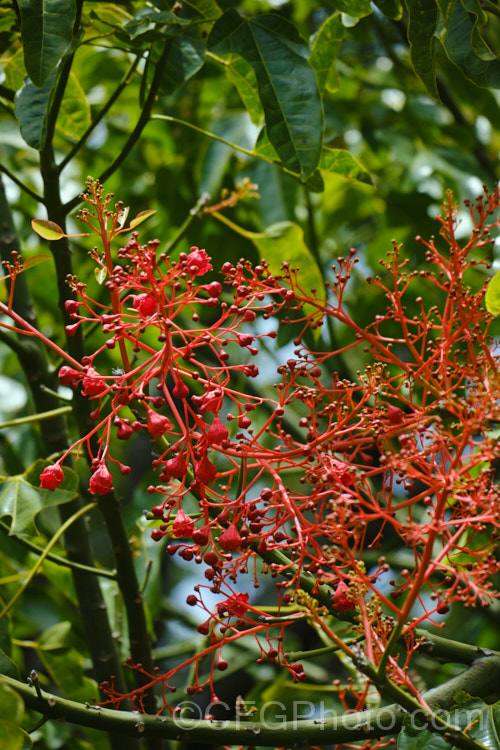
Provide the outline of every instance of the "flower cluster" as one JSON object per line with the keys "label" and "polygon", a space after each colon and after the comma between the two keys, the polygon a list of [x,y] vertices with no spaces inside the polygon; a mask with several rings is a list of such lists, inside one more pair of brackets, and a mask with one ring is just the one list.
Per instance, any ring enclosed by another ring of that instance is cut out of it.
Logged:
{"label": "flower cluster", "polygon": [[[113,489],[112,465],[125,475],[130,469],[112,457],[113,439],[125,440],[142,431],[154,442],[156,480],[147,490],[155,500],[148,516],[158,522],[151,534],[156,541],[168,538],[167,553],[202,566],[206,583],[187,597],[188,604],[202,608],[208,616],[198,630],[212,640],[202,652],[167,674],[149,676],[167,687],[178,669],[210,656],[213,669],[225,670],[222,647],[240,637],[254,637],[265,659],[285,665],[294,681],[307,679],[301,664],[288,663],[282,634],[297,616],[309,618],[337,643],[327,620],[333,614],[355,621],[364,657],[372,664],[386,663],[388,674],[414,691],[408,672],[409,657],[403,666],[394,655],[394,638],[411,638],[416,626],[446,613],[451,602],[485,606],[497,595],[491,580],[500,567],[495,551],[499,534],[500,492],[493,479],[500,449],[494,428],[500,417],[500,353],[488,334],[492,318],[483,308],[484,286],[473,292],[467,279],[481,260],[476,254],[488,244],[500,195],[487,195],[470,209],[475,228],[471,240],[461,246],[455,236],[455,210],[450,199],[440,220],[440,242],[417,239],[426,250],[426,271],[410,271],[396,243],[383,266],[383,275],[368,281],[384,292],[388,305],[366,326],[359,326],[342,299],[357,256],[353,252],[337,261],[326,300],[301,288],[299,273],[285,262],[277,275],[265,263],[225,262],[214,281],[212,258],[195,246],[175,261],[161,252],[158,240],[141,246],[136,231],[112,261],[109,247],[117,221],[106,234],[110,213],[102,210],[102,194],[91,185],[82,219],[108,239],[103,256],[94,254],[111,301],[108,306],[92,299],[84,282],[69,280],[74,297],[66,303],[69,336],[85,324],[100,325],[103,342],[76,367],[65,365],[58,371],[61,383],[81,392],[92,404],[93,429],[72,448],[86,448],[91,458],[90,492],[103,496]],[[277,328],[292,323],[300,329],[292,356],[278,366],[276,385],[258,388],[260,352],[277,337]],[[232,588],[242,573],[250,573],[258,587],[261,570],[254,561],[263,559],[265,572],[278,579],[278,616],[274,620],[249,604],[249,596]],[[357,347],[368,364],[353,380],[339,377],[335,358]],[[379,551],[388,537],[407,548],[413,565],[399,574]],[[322,347],[321,326],[327,318],[341,324],[347,333],[341,352]],[[63,457],[41,474],[41,486],[53,491],[63,480]],[[203,601],[204,587],[223,598],[210,612]],[[119,354],[121,367],[110,372],[104,364],[115,349]],[[314,578],[309,600],[299,593],[307,576]],[[331,593],[329,602],[314,600],[321,586]],[[109,701],[118,707],[122,698],[108,685]],[[426,289],[431,291],[432,305],[425,304]],[[193,692],[203,687],[196,674]],[[296,614],[281,608],[292,604]]]}

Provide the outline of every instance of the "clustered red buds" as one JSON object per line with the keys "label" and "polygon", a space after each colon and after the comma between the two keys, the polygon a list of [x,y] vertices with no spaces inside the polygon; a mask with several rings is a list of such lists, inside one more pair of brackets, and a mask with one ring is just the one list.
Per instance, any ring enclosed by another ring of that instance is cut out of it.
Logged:
{"label": "clustered red buds", "polygon": [[[489,337],[491,318],[483,308],[484,287],[474,291],[463,283],[463,274],[480,263],[470,255],[489,243],[489,230],[500,223],[490,218],[500,203],[498,190],[471,207],[475,237],[461,246],[455,235],[455,210],[450,201],[440,221],[443,249],[419,239],[427,251],[425,272],[410,272],[397,244],[383,263],[384,275],[368,281],[388,299],[388,307],[367,325],[359,326],[342,301],[356,258],[354,251],[337,260],[326,300],[300,288],[300,274],[286,263],[274,274],[264,259],[255,268],[249,261],[224,262],[219,280],[203,278],[214,270],[208,253],[194,246],[176,262],[158,251],[158,240],[140,246],[136,232],[121,250],[106,283],[114,305],[104,313],[79,282],[73,282],[74,299],[66,305],[74,327],[99,320],[104,343],[82,362],[82,372],[64,365],[59,372],[60,383],[76,388],[95,403],[93,436],[79,439],[93,459],[89,490],[103,496],[113,489],[111,434],[124,441],[140,430],[156,442],[153,466],[158,478],[147,489],[155,498],[152,516],[160,525],[151,532],[154,539],[172,538],[166,553],[202,564],[205,582],[187,601],[206,612],[198,630],[212,639],[199,658],[212,654],[213,668],[208,682],[213,694],[213,669],[225,669],[221,651],[226,642],[250,634],[260,638],[261,658],[284,665],[296,683],[307,679],[301,663],[288,664],[282,633],[294,620],[283,615],[276,624],[256,621],[248,595],[234,592],[231,584],[253,569],[256,588],[263,574],[253,561],[260,555],[270,576],[285,575],[291,601],[299,588],[302,573],[314,575],[317,584],[331,587],[330,611],[355,618],[370,658],[379,659],[390,637],[389,617],[409,633],[457,600],[468,606],[486,605],[499,595],[491,579],[500,569],[495,549],[500,528],[500,495],[494,481],[494,464],[500,456],[500,443],[492,437],[490,424],[500,420],[500,352]],[[246,381],[260,375],[256,357],[263,339],[275,340],[277,326],[294,325],[293,355],[278,367],[277,383],[255,394]],[[366,570],[362,553],[380,548],[388,531],[411,551],[414,569],[392,580],[390,594],[380,581],[391,570],[383,555]],[[327,318],[338,323],[344,337],[341,351],[316,351],[315,333]],[[339,356],[359,346],[370,361],[365,371],[349,380],[337,374]],[[404,667],[391,657],[386,668],[393,679],[410,687],[410,646]],[[41,486],[53,490],[62,482],[63,471],[56,463],[42,471]],[[439,291],[440,304],[411,298],[411,289],[425,284]],[[107,373],[99,355],[119,351],[122,367]],[[226,598],[209,611],[203,599],[204,588]],[[167,684],[182,665],[152,679]],[[409,622],[415,602],[420,602],[422,613]],[[110,691],[110,702],[119,707],[121,698]],[[311,603],[308,614],[322,620]],[[459,542],[459,556],[450,554]]]}

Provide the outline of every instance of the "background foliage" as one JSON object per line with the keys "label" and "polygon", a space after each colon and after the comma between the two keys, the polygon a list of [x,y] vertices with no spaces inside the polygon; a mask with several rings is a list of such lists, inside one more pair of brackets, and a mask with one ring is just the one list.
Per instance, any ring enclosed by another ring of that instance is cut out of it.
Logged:
{"label": "background foliage", "polygon": [[[25,258],[48,252],[29,224],[33,217],[52,219],[69,232],[82,231],[73,218],[87,174],[100,178],[132,211],[157,210],[142,229],[143,240],[158,237],[173,254],[194,244],[206,248],[216,263],[264,256],[277,267],[283,259],[302,267],[311,286],[321,287],[335,257],[355,245],[362,259],[346,299],[361,326],[381,300],[374,287],[367,292],[362,279],[375,272],[393,237],[404,243],[412,267],[421,268],[425,258],[413,237],[435,233],[434,217],[449,188],[460,202],[497,183],[500,115],[499,8],[495,2],[423,0],[336,1],[296,0],[289,2],[190,0],[183,2],[84,2],[80,0],[6,0],[0,8],[0,169],[4,178],[0,193],[2,255],[7,258],[18,242]],[[54,495],[36,490],[37,461],[49,456],[50,435],[21,418],[65,404],[38,387],[55,387],[52,372],[58,361],[38,361],[36,347],[25,362],[8,336],[1,346],[2,475],[8,476],[0,490],[1,531],[0,576],[2,603],[10,602],[38,558],[31,545],[44,549],[64,518],[75,513],[76,474]],[[47,685],[72,700],[86,701],[95,693],[88,641],[76,606],[81,593],[65,567],[47,561],[0,624],[0,671],[23,678],[33,666],[46,676]],[[191,612],[182,607],[185,570],[151,540],[146,518],[149,446],[145,443],[134,455],[133,471],[118,488],[126,534],[131,541],[138,588],[144,589],[145,625],[156,640],[157,657],[163,665],[191,647],[182,640],[192,631]],[[42,332],[72,352],[82,343],[64,340],[62,321],[66,274],[75,272],[98,291],[84,238],[53,245],[54,260],[32,265],[16,303],[23,314],[36,315]],[[127,607],[113,577],[116,561],[107,523],[94,511],[91,516],[91,556],[103,570],[101,589],[122,661],[128,654]],[[255,655],[236,649],[220,693],[230,701],[237,692],[291,700],[293,691],[271,669],[255,666]],[[499,648],[496,610],[464,615],[459,609],[448,617],[448,635],[489,648]],[[109,739],[101,733],[48,723],[30,735],[38,748],[106,748]],[[27,737],[19,731],[23,706],[3,687],[4,732],[10,747],[29,747]],[[439,677],[422,656],[420,677],[431,688]],[[362,363],[345,356],[338,370],[353,375]],[[32,388],[27,375],[35,360],[43,377]],[[343,331],[331,329],[329,346],[342,345]],[[461,211],[461,232],[471,231],[467,212]],[[285,359],[291,333],[278,339]],[[65,556],[65,548],[58,540],[50,554]],[[332,667],[317,666],[319,681]],[[27,728],[35,723],[35,713],[22,723]],[[446,665],[438,679],[452,675]],[[70,414],[67,428],[77,429]]]}

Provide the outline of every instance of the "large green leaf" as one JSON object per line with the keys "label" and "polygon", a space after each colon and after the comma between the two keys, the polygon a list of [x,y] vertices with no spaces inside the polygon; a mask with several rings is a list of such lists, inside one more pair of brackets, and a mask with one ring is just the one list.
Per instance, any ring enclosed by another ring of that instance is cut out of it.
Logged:
{"label": "large green leaf", "polygon": [[[500,703],[488,704],[479,699],[474,699],[464,693],[460,693],[455,696],[459,703],[458,707],[446,712],[440,712],[440,716],[450,724],[458,728],[467,729],[468,735],[492,750],[500,750]],[[452,740],[448,741],[444,739],[440,733],[433,732],[419,722],[423,718],[409,714],[405,719],[403,728],[398,738],[397,750],[459,750]]]}
{"label": "large green leaf", "polygon": [[302,228],[296,223],[289,221],[279,222],[267,228],[265,232],[257,233],[249,231],[231,221],[224,216],[219,216],[221,220],[237,233],[251,241],[259,251],[260,256],[269,263],[270,272],[279,275],[283,261],[287,261],[293,267],[298,267],[300,271],[299,277],[301,286],[307,293],[314,289],[320,298],[325,296],[325,290],[322,272],[310,252],[304,240],[304,234]]}
{"label": "large green leaf", "polygon": [[477,18],[473,20],[460,0],[451,1],[447,0],[438,0],[443,20],[441,32],[439,36],[448,57],[464,74],[468,79],[478,86],[486,88],[500,88],[500,61],[494,55],[488,56],[488,49],[484,43],[479,47],[478,35],[476,27]]}
{"label": "large green leaf", "polygon": [[24,730],[19,727],[24,714],[24,703],[21,697],[11,688],[0,681],[0,747],[10,750],[25,750],[33,746],[29,736]]}
{"label": "large green leaf", "polygon": [[198,72],[204,64],[205,58],[206,46],[203,39],[191,35],[185,34],[185,35],[173,38],[170,43],[169,48],[168,55],[160,84],[160,91],[164,94],[170,94],[182,84]]}
{"label": "large green leaf", "polygon": [[52,89],[55,81],[56,72],[54,71],[41,88],[37,88],[29,78],[17,93],[15,100],[15,114],[20,124],[21,135],[27,144],[34,149],[42,150],[45,144],[46,136],[46,121],[48,106]]}
{"label": "large green leaf", "polygon": [[48,461],[38,460],[23,474],[10,477],[0,477],[0,517],[11,516],[10,534],[26,537],[36,535],[35,518],[40,511],[46,507],[58,505],[68,502],[76,496],[78,488],[78,477],[74,471],[65,467],[64,472],[65,476],[62,485],[54,491],[39,488],[39,478],[43,469],[48,465]]}
{"label": "large green leaf", "polygon": [[48,79],[59,61],[68,49],[72,40],[73,27],[76,16],[76,0],[19,0],[19,6],[21,17],[21,31],[23,43],[25,64],[27,72],[35,86],[42,87]]}
{"label": "large green leaf", "polygon": [[400,20],[402,16],[403,10],[400,0],[373,0],[378,9],[387,17],[393,20]]}
{"label": "large green leaf", "polygon": [[337,90],[338,86],[338,77],[335,70],[337,55],[343,38],[344,30],[340,13],[334,13],[328,17],[322,25],[314,40],[310,62],[316,72],[320,92],[323,93],[325,88],[332,92]]}
{"label": "large green leaf", "polygon": [[315,73],[308,61],[309,49],[294,25],[280,16],[268,14],[250,20],[242,17],[233,9],[225,13],[215,24],[209,38],[208,47],[215,54],[239,54],[254,68],[260,97],[264,111],[268,136],[285,168],[298,175],[304,180],[311,176],[317,166],[321,153],[323,126],[323,112]]}
{"label": "large green leaf", "polygon": [[408,39],[410,47],[410,59],[414,71],[425,86],[428,93],[435,99],[439,98],[436,82],[433,43],[438,17],[438,10],[435,0],[405,0],[409,16],[408,27]]}

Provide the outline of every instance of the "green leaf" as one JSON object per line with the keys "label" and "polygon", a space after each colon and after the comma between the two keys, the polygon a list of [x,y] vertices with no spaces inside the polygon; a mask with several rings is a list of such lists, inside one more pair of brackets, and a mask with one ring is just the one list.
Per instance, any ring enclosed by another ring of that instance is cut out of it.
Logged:
{"label": "green leaf", "polygon": [[28,734],[19,726],[24,714],[24,703],[21,697],[11,688],[0,681],[0,747],[12,750],[24,750],[33,746]]}
{"label": "green leaf", "polygon": [[[229,164],[231,159],[240,157],[238,152],[223,143],[214,140],[209,145],[201,165],[199,190],[200,194],[205,192],[214,196],[220,189]],[[256,131],[247,112],[240,110],[236,112],[231,112],[218,118],[211,123],[210,130],[213,134],[231,143],[244,148],[251,149],[255,140]]]}
{"label": "green leaf", "polygon": [[66,236],[61,227],[54,222],[48,220],[34,219],[31,222],[31,226],[36,233],[44,239],[54,241]]}
{"label": "green leaf", "polygon": [[130,35],[131,40],[149,31],[152,25],[159,28],[170,25],[184,25],[189,23],[189,20],[181,18],[170,11],[160,11],[150,8],[146,8],[140,10],[133,19],[126,23],[123,27],[126,32]]}
{"label": "green leaf", "polygon": [[0,518],[7,516],[11,517],[10,533],[18,536],[29,537],[38,534],[34,521],[38,513],[46,507],[59,505],[70,501],[76,496],[78,488],[78,477],[74,471],[66,467],[64,469],[65,476],[62,485],[54,491],[39,488],[39,480],[41,472],[50,463],[43,460],[38,460],[23,474],[10,477],[0,477]]}
{"label": "green leaf", "polygon": [[238,54],[250,64],[255,72],[260,99],[264,110],[267,134],[284,167],[305,180],[313,174],[320,158],[323,128],[323,112],[315,73],[308,61],[309,49],[294,25],[284,18],[269,13],[254,19],[243,18],[233,9],[225,13],[215,24],[209,38],[208,47],[215,54]]}
{"label": "green leaf", "polygon": [[335,68],[337,56],[343,38],[344,30],[340,13],[334,13],[325,20],[315,38],[312,48],[312,53],[310,59],[310,63],[316,72],[320,92],[322,95],[325,89],[333,92],[338,89],[338,78]]}
{"label": "green leaf", "polygon": [[336,9],[353,17],[354,18],[361,18],[370,15],[373,11],[370,0],[334,0],[333,4]]}
{"label": "green leaf", "polygon": [[500,270],[491,278],[486,289],[485,300],[485,305],[488,312],[495,316],[500,315]]}
{"label": "green leaf", "polygon": [[221,11],[216,1],[214,0],[183,0],[182,5],[182,10],[188,8],[204,18],[203,19],[207,21],[213,20],[214,21],[221,15]]}
{"label": "green leaf", "polygon": [[400,0],[374,0],[374,2],[377,7],[384,15],[392,20],[399,20],[402,18],[403,10]]}
{"label": "green leaf", "polygon": [[22,137],[29,146],[38,150],[42,150],[45,144],[46,134],[46,119],[49,102],[56,75],[55,70],[45,82],[43,87],[39,88],[28,78],[22,88],[16,93],[15,102],[15,115],[19,122]]}
{"label": "green leaf", "polygon": [[237,56],[232,56],[225,70],[228,78],[236,87],[244,105],[253,123],[258,126],[261,123],[264,116],[264,111],[259,96],[256,76],[252,66],[241,57]]}
{"label": "green leaf", "polygon": [[[11,621],[8,615],[0,619],[0,673],[18,679],[19,677],[19,670],[17,666],[11,658],[11,636],[10,638]],[[0,603],[3,609],[3,603],[0,598]]]}
{"label": "green leaf", "polygon": [[[472,21],[471,17],[460,0],[455,0],[451,3],[447,0],[438,0],[443,18],[442,29],[439,36],[448,58],[460,69],[467,78],[478,86],[486,88],[500,88],[500,61],[493,56],[489,59],[478,55],[478,37],[475,27],[477,21]],[[482,43],[481,54],[486,48],[486,44]],[[476,48],[472,44],[475,39]]]}
{"label": "green leaf", "polygon": [[429,95],[435,99],[439,99],[436,82],[433,42],[438,20],[438,10],[435,0],[405,0],[409,16],[408,29],[408,39],[410,47],[410,60],[415,73],[424,85]]}
{"label": "green leaf", "polygon": [[[455,697],[459,699],[460,704],[457,708],[438,714],[450,724],[462,729],[467,728],[467,734],[489,749],[496,750],[500,747],[500,703],[489,705],[478,699],[471,699],[462,692]],[[425,723],[419,723],[424,713],[420,717],[410,714],[405,718],[403,728],[398,738],[397,750],[459,750],[452,740],[448,741],[443,738],[441,734],[429,731]],[[469,701],[463,702],[467,697]]]}
{"label": "green leaf", "polygon": [[25,64],[28,74],[35,86],[42,87],[50,77],[56,66],[71,44],[73,31],[76,15],[76,0],[19,0],[19,8],[21,16],[21,32],[23,43]]}
{"label": "green leaf", "polygon": [[85,93],[80,83],[75,75],[71,73],[66,86],[57,122],[57,126],[58,130],[75,139],[80,138],[91,124],[91,110],[86,98]]}
{"label": "green leaf", "polygon": [[354,179],[361,182],[372,184],[372,180],[369,174],[364,168],[349,152],[342,149],[331,149],[323,146],[322,154],[319,165],[319,169],[326,172],[338,174],[349,179]]}
{"label": "green leaf", "polygon": [[172,39],[169,48],[168,54],[160,84],[160,91],[164,94],[171,94],[182,84],[198,72],[202,67],[205,61],[206,45],[203,39],[190,35],[185,34],[181,37],[176,37]]}

